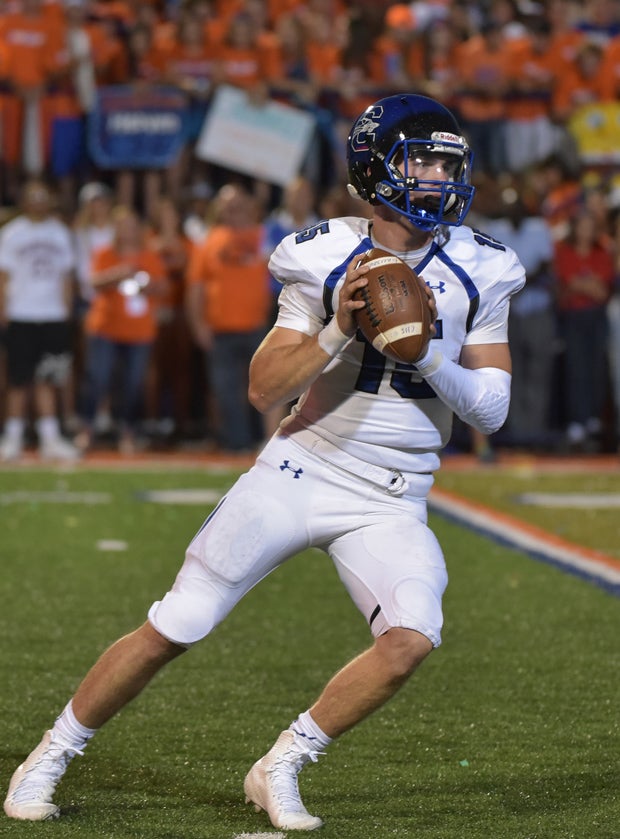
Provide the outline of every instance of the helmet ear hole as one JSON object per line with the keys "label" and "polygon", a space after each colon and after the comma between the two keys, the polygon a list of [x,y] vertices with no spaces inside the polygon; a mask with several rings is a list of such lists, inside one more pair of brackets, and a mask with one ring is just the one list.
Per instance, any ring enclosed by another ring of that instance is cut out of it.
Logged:
{"label": "helmet ear hole", "polygon": [[372,198],[369,190],[370,182],[370,170],[363,162],[356,162],[351,165],[349,173],[351,182],[348,186],[352,188],[355,192],[356,196],[365,201],[372,203]]}

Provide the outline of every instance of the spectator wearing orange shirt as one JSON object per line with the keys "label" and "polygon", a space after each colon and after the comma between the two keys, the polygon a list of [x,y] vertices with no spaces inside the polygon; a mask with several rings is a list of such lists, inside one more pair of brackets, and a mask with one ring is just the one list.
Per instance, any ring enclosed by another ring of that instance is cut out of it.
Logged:
{"label": "spectator wearing orange shirt", "polygon": [[334,31],[333,22],[329,17],[314,15],[304,28],[305,34],[305,48],[310,76],[317,85],[332,85],[336,81],[338,70],[342,60],[343,42],[337,31]]}
{"label": "spectator wearing orange shirt", "polygon": [[261,29],[253,17],[245,13],[239,13],[230,20],[224,39],[217,49],[218,69],[218,76],[221,81],[254,92],[280,76],[279,53],[272,49],[271,40],[267,47],[261,41]]}
{"label": "spectator wearing orange shirt", "polygon": [[412,51],[420,36],[420,30],[424,31],[426,27],[418,29],[418,25],[413,12],[413,4],[395,4],[386,11],[383,23],[383,32],[374,40],[371,59],[371,69],[373,80],[378,84],[388,88],[405,90],[410,88],[411,84],[410,64]]}
{"label": "spectator wearing orange shirt", "polygon": [[150,353],[157,333],[157,298],[166,291],[165,270],[159,255],[145,246],[143,226],[137,214],[130,209],[119,207],[114,210],[114,240],[113,245],[96,252],[93,259],[91,281],[95,292],[85,323],[87,342],[86,376],[83,413],[85,428],[76,441],[81,448],[88,448],[92,442],[93,424],[97,410],[104,399],[110,395],[117,360],[122,360],[122,394],[119,414],[121,430],[119,448],[124,453],[131,453],[135,447],[135,432],[143,397]]}
{"label": "spectator wearing orange shirt", "polygon": [[556,66],[566,67],[572,65],[579,49],[586,39],[584,33],[577,28],[579,7],[571,0],[549,0],[545,5],[545,17],[550,23],[552,32],[550,50],[553,55]]}
{"label": "spectator wearing orange shirt", "polygon": [[64,22],[63,18],[45,11],[41,0],[22,0],[19,7],[0,17],[0,35],[9,52],[8,81],[13,93],[19,97],[43,93],[51,75],[57,69],[55,62],[64,40]]}
{"label": "spectator wearing orange shirt", "polygon": [[574,64],[566,67],[554,91],[553,104],[553,113],[556,119],[565,125],[580,107],[599,101],[603,98],[605,89],[604,74],[605,69],[604,62],[605,51],[603,47],[595,43],[585,41],[578,50]]}
{"label": "spectator wearing orange shirt", "polygon": [[457,66],[460,82],[457,86],[457,104],[461,126],[471,146],[477,149],[477,165],[486,173],[496,175],[506,170],[504,119],[506,114],[506,98],[510,84],[509,70],[511,58],[510,42],[504,37],[499,23],[490,19],[481,26],[479,35],[473,36],[457,48]]}
{"label": "spectator wearing orange shirt", "polygon": [[194,168],[194,176],[201,174],[196,171],[199,164],[193,156],[193,150],[206,116],[210,99],[217,79],[215,78],[216,64],[213,47],[207,44],[204,28],[198,16],[188,10],[181,14],[177,23],[175,40],[165,57],[163,80],[180,90],[186,99],[183,127],[184,145],[178,158],[169,168],[166,174],[167,182],[167,191],[178,203],[181,199],[182,187],[187,178],[190,165]]}
{"label": "spectator wearing orange shirt", "polygon": [[506,148],[508,169],[514,173],[519,173],[546,158],[554,152],[558,144],[557,131],[551,117],[553,91],[563,71],[563,65],[558,63],[557,55],[551,48],[551,25],[545,18],[528,21],[528,38],[512,51],[509,71],[511,88],[506,110]]}
{"label": "spectator wearing orange shirt", "polygon": [[[374,32],[370,28],[368,19],[363,18],[357,21],[351,20],[346,39],[346,44],[342,50],[340,62],[332,85],[336,95],[336,102],[331,106],[335,116],[335,127],[340,144],[345,143],[353,120],[379,97],[378,90],[383,90],[381,52],[374,47]],[[338,152],[335,156],[336,182],[347,177],[342,168],[342,156]],[[335,33],[340,30],[334,26]]]}
{"label": "spectator wearing orange shirt", "polygon": [[[4,89],[8,71],[9,53],[7,45],[0,39],[0,125],[4,126],[6,124],[7,114],[10,110],[6,90]],[[0,165],[4,174],[6,153],[5,144],[0,137]],[[0,202],[4,197],[4,184],[0,183]]]}
{"label": "spectator wearing orange shirt", "polygon": [[4,118],[2,139],[7,170],[7,190],[12,201],[16,199],[22,174],[40,176],[44,170],[46,162],[46,143],[42,105],[52,78],[59,69],[64,42],[63,23],[57,16],[45,12],[42,6],[42,0],[22,0],[20,10],[12,11],[0,18],[0,38],[6,47],[5,77],[8,90],[3,102]]}
{"label": "spectator wearing orange shirt", "polygon": [[159,45],[155,44],[153,28],[144,22],[140,22],[131,28],[128,34],[123,78],[119,78],[117,81],[134,84],[155,84],[161,82],[165,71],[167,51]]}
{"label": "spectator wearing orange shirt", "polygon": [[409,53],[407,68],[414,87],[426,95],[437,99],[450,108],[456,107],[454,92],[458,82],[458,71],[456,65],[456,58],[458,46],[461,42],[457,28],[450,19],[438,19],[431,22],[420,36],[412,44]]}
{"label": "spectator wearing orange shirt", "polygon": [[250,194],[238,185],[228,184],[221,188],[215,199],[215,225],[211,228],[202,244],[196,246],[190,261],[186,299],[187,313],[191,331],[196,342],[205,352],[209,381],[214,399],[219,443],[224,450],[240,451],[252,448],[263,438],[262,424],[247,398],[249,362],[267,331],[271,300],[264,242],[265,232],[264,225],[258,221],[256,206]]}
{"label": "spectator wearing orange shirt", "polygon": [[281,16],[276,25],[275,33],[278,40],[280,52],[280,75],[274,82],[271,92],[273,96],[288,98],[293,104],[302,106],[315,103],[321,92],[311,76],[310,67],[306,50],[306,34],[301,21],[295,15],[287,14]]}
{"label": "spectator wearing orange shirt", "polygon": [[270,79],[274,78],[281,70],[280,44],[279,39],[274,29],[267,5],[263,0],[241,0],[241,12],[250,17],[258,34],[257,43],[263,58],[263,66],[267,68]]}

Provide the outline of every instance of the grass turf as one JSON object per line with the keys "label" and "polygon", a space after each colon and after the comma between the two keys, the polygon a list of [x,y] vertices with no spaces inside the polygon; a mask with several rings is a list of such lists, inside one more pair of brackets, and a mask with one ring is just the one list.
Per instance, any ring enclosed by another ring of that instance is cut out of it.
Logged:
{"label": "grass turf", "polygon": [[[618,688],[618,601],[601,590],[434,517],[431,522],[446,552],[451,581],[446,595],[444,644],[390,704],[330,747],[329,754],[301,775],[301,787],[308,809],[326,819],[320,835],[334,839],[385,839],[616,839],[620,838]],[[248,768],[298,712],[308,706],[332,672],[369,643],[367,628],[342,589],[327,558],[315,550],[294,559],[255,589],[208,639],[159,674],[147,691],[108,725],[71,766],[56,796],[64,811],[59,822],[36,824],[0,821],[0,836],[126,839],[230,839],[241,833],[276,833],[266,818],[243,804],[242,781]],[[143,620],[147,607],[169,587],[188,541],[205,513],[200,507],[150,504],[137,499],[140,491],[182,487],[225,489],[235,476],[189,472],[108,473],[79,471],[66,474],[44,471],[0,471],[0,519],[2,523],[0,629],[5,640],[0,665],[0,707],[3,723],[0,772],[5,787],[14,769],[53,721],[93,660],[111,641]],[[48,493],[107,493],[109,504],[49,503]],[[103,539],[125,540],[127,551],[100,551],[96,543]],[[473,476],[461,476],[464,485],[479,486]]]}

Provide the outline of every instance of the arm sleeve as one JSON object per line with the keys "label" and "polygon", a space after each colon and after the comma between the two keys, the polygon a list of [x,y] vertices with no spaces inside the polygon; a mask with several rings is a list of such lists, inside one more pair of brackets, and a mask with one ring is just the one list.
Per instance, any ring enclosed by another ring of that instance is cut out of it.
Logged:
{"label": "arm sleeve", "polygon": [[450,407],[460,419],[484,434],[492,434],[501,428],[507,418],[510,396],[511,375],[506,371],[493,367],[467,369],[450,360],[437,350],[429,350],[423,359],[419,360],[415,366],[443,402]]}

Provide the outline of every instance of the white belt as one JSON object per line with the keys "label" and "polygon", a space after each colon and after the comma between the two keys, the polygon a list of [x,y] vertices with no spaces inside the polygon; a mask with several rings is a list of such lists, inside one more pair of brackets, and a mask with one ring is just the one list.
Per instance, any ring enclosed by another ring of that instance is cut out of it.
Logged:
{"label": "white belt", "polygon": [[383,467],[365,462],[351,455],[307,429],[295,431],[288,439],[294,442],[298,442],[302,448],[311,453],[323,461],[357,477],[383,488],[389,493],[396,496],[403,495],[407,490],[409,485],[404,475],[397,469]]}

